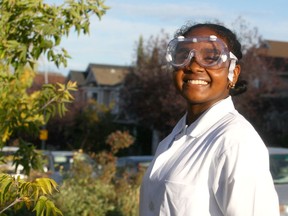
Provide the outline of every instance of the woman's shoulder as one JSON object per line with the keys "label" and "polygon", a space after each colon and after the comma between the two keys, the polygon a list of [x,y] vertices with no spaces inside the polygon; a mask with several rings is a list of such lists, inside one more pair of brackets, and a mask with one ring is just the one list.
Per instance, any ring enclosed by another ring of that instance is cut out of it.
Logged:
{"label": "woman's shoulder", "polygon": [[253,125],[242,115],[236,110],[235,110],[231,112],[230,112],[219,121],[219,124],[225,129],[230,133],[234,131],[238,133],[236,134],[251,133],[256,133],[258,134]]}
{"label": "woman's shoulder", "polygon": [[243,116],[236,111],[228,114],[222,121],[218,128],[218,138],[221,140],[217,140],[222,143],[219,146],[222,152],[229,150],[242,148],[240,149],[262,149],[265,145],[260,135],[249,121]]}

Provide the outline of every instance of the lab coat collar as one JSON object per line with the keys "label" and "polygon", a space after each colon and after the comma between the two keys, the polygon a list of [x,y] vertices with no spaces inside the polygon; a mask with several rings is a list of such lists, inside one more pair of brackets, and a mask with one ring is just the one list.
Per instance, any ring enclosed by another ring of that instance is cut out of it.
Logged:
{"label": "lab coat collar", "polygon": [[200,136],[200,135],[208,130],[214,124],[228,113],[234,111],[235,109],[231,96],[227,97],[227,98],[220,101],[215,104],[210,108],[203,113],[198,119],[189,126],[187,127],[186,123],[186,119],[187,113],[182,117],[174,128],[172,132],[175,135],[185,133],[185,134],[196,138]]}

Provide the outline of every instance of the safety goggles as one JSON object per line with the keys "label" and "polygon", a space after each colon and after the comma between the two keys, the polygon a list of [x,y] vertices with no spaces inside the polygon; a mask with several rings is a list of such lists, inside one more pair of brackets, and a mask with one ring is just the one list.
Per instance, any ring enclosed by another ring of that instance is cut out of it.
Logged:
{"label": "safety goggles", "polygon": [[168,45],[166,56],[167,61],[174,67],[178,68],[182,68],[188,66],[193,58],[199,65],[208,69],[216,69],[227,66],[229,64],[229,60],[234,60],[233,62],[234,68],[237,58],[232,52],[229,52],[228,48],[225,43],[214,35],[210,35],[209,37],[197,37],[187,38],[180,36],[172,40]]}

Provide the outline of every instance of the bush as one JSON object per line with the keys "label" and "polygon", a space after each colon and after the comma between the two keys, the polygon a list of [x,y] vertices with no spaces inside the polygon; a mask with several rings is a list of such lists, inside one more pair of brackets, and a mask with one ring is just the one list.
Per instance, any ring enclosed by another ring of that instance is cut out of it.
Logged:
{"label": "bush", "polygon": [[107,178],[94,177],[91,172],[85,174],[83,171],[87,166],[83,163],[78,163],[73,169],[71,173],[74,177],[65,179],[60,188],[60,193],[55,196],[55,202],[64,215],[71,216],[133,216],[137,215],[138,209],[139,185],[134,184],[136,181],[131,182],[131,180],[128,181],[128,177],[124,177],[120,179],[114,179],[107,183]]}
{"label": "bush", "polygon": [[[116,176],[116,158],[113,153],[117,153],[116,147],[110,152],[104,151],[92,156],[95,160],[97,165],[96,167],[101,167],[101,171],[95,171],[84,162],[74,161],[72,169],[68,176],[64,180],[60,188],[60,193],[55,196],[55,202],[65,216],[136,216],[138,211],[139,199],[139,189],[142,176],[142,172],[135,175],[131,176],[124,172],[122,177]],[[128,146],[122,137],[128,137],[127,141],[131,144],[133,140],[127,132],[122,133],[118,131],[114,133],[113,142],[122,143],[117,145],[117,149],[121,149],[123,145]],[[112,140],[112,134],[109,139]],[[107,141],[107,145],[111,144]]]}
{"label": "bush", "polygon": [[115,200],[116,195],[114,190],[113,185],[106,185],[102,184],[99,180],[95,179],[91,180],[83,178],[78,181],[74,179],[66,180],[61,187],[61,192],[56,196],[56,200],[57,206],[59,206],[63,214],[69,216],[105,216],[107,212],[114,210],[113,200]]}

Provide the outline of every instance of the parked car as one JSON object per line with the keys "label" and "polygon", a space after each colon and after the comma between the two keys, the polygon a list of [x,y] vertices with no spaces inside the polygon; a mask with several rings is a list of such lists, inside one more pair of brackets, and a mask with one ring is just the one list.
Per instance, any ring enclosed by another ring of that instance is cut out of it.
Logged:
{"label": "parked car", "polygon": [[71,165],[72,166],[74,161],[77,160],[88,163],[89,164],[93,164],[95,163],[93,159],[87,154],[80,151],[52,151],[50,152],[53,159],[54,169],[56,171],[61,171],[59,170],[67,171],[71,169]]}
{"label": "parked car", "polygon": [[[100,168],[96,166],[95,161],[87,154],[80,151],[58,151],[40,150],[36,150],[42,153],[43,157],[43,170],[45,173],[45,175],[55,180],[59,184],[61,184],[65,175],[72,174],[70,173],[73,163],[77,160],[85,163],[91,167],[93,171],[92,175],[96,176],[96,171],[99,171]],[[15,152],[20,148],[16,147],[10,147],[6,146],[0,149],[0,153],[2,156],[2,163],[0,163],[0,172],[8,173],[13,176],[19,177],[24,180],[27,176],[23,174],[23,166],[19,165],[16,171],[13,163],[13,159]],[[42,174],[37,172],[36,176],[41,176]]]}
{"label": "parked car", "polygon": [[0,168],[0,172],[9,174],[15,177],[20,177],[20,179],[24,179],[26,177],[23,173],[23,166],[19,165],[16,170],[15,164],[13,164],[14,153],[19,149],[18,147],[10,146],[4,146],[4,147],[0,149],[1,159]]}
{"label": "parked car", "polygon": [[59,184],[61,184],[65,175],[66,176],[72,177],[71,171],[70,173],[72,167],[76,160],[77,161],[83,162],[89,166],[91,166],[92,171],[92,176],[96,176],[99,174],[101,167],[97,166],[95,161],[87,154],[80,151],[44,151],[44,156],[45,154],[49,158],[49,165],[50,163],[48,170],[50,174],[49,177],[53,179]]}
{"label": "parked car", "polygon": [[117,159],[117,163],[116,165],[118,173],[119,174],[123,173],[124,171],[131,175],[136,174],[141,170],[146,170],[149,165],[151,161],[152,161],[154,156],[152,155],[143,155],[141,156],[130,156],[120,157]]}
{"label": "parked car", "polygon": [[280,207],[280,215],[283,216],[288,216],[288,149],[284,148],[273,147],[269,147],[268,150],[269,150],[270,160],[270,169],[273,179],[276,191],[277,191],[279,199]]}

